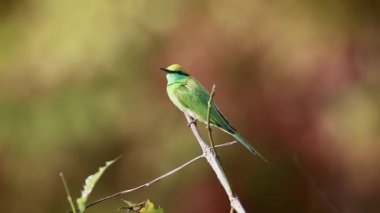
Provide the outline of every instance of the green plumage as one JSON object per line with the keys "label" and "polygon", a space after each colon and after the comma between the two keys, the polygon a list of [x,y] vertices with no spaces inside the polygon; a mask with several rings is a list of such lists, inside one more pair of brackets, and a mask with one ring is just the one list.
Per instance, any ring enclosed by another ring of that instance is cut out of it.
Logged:
{"label": "green plumage", "polygon": [[[181,111],[202,122],[207,124],[207,117],[208,103],[210,96],[206,89],[204,89],[202,85],[188,74],[186,70],[179,65],[175,64],[165,68],[160,68],[167,73],[166,77],[168,82],[167,87],[167,91],[168,95],[171,100]],[[232,126],[228,121],[222,114],[213,101],[212,100],[210,111],[210,123],[218,128],[234,137],[238,141],[243,145],[251,152],[258,155],[260,157],[266,162],[268,161],[251,146]]]}

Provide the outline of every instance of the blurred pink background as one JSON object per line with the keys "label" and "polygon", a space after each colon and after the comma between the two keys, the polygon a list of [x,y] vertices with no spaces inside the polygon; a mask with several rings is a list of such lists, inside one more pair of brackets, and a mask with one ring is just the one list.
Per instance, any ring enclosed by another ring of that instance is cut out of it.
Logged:
{"label": "blurred pink background", "polygon": [[[76,1],[19,0],[0,2],[0,205],[3,212],[64,212],[70,209],[58,173],[64,172],[73,196],[78,197],[85,178],[94,172],[108,160],[123,155],[102,177],[91,196],[92,200],[144,183],[197,156],[201,152],[181,112],[175,108],[166,95],[166,80],[159,68],[175,63],[182,65],[209,90],[216,83],[215,100],[221,110],[236,128],[277,168],[290,178],[285,178],[239,145],[219,149],[220,156],[231,183],[248,212],[380,212],[380,170],[377,164],[380,159],[380,71],[379,2],[375,1],[281,1],[188,1],[172,0],[160,2],[136,1]],[[138,202],[149,199],[167,212],[229,212],[228,199],[212,171],[205,161],[200,161],[150,187],[92,207],[88,212],[112,212],[122,205],[122,199]],[[216,142],[221,143],[231,141],[231,137],[219,131],[214,131]]]}

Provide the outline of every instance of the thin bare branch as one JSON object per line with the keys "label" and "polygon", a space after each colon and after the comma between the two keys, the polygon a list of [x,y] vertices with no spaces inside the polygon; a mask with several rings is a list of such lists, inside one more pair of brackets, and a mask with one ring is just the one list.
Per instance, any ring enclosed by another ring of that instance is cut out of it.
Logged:
{"label": "thin bare branch", "polygon": [[191,129],[199,144],[202,149],[204,155],[210,165],[216,174],[217,177],[219,181],[225,190],[228,197],[229,198],[231,207],[238,213],[244,213],[246,212],[240,201],[238,197],[233,194],[231,187],[223,169],[211,148],[206,144],[200,135],[199,131],[196,126],[192,122],[191,124],[192,120],[191,116],[185,113],[185,116]]}
{"label": "thin bare branch", "polygon": [[142,188],[148,187],[152,184],[157,182],[171,175],[189,165],[203,157],[204,157],[204,155],[200,155],[187,162],[176,168],[146,183],[131,189],[124,190],[116,193],[97,200],[87,205],[86,208],[88,208],[106,200],[122,195],[138,190]]}
{"label": "thin bare branch", "polygon": [[67,183],[64,176],[62,172],[61,171],[60,176],[62,181],[67,197],[67,199],[69,203],[73,213],[76,213],[76,210],[73,202],[70,193]]}
{"label": "thin bare branch", "polygon": [[215,146],[212,135],[212,130],[210,124],[210,113],[212,105],[213,97],[215,94],[215,83],[212,88],[212,90],[210,94],[210,97],[208,101],[207,116],[207,125],[208,135],[210,143],[210,145],[212,148],[212,149],[216,156],[218,156],[216,151]]}
{"label": "thin bare branch", "polygon": [[230,142],[229,142],[217,145],[215,145],[215,149],[216,148],[227,146],[233,145],[237,143],[237,141],[235,140]]}
{"label": "thin bare branch", "polygon": [[[205,156],[205,154],[202,154],[185,163],[178,167],[146,183],[131,189],[124,190],[105,197],[99,199],[93,202],[89,203],[86,207],[86,209],[102,202],[118,196],[126,194],[137,190],[143,188],[147,187],[175,173],[189,165]],[[233,142],[229,142],[215,146],[216,148],[228,146],[233,145],[237,142],[235,141],[231,141]],[[75,211],[72,211],[68,213],[72,213]]]}

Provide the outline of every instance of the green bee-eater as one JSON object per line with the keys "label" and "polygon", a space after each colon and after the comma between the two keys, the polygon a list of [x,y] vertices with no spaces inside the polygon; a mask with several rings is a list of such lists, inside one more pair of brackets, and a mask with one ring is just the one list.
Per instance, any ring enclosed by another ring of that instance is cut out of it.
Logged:
{"label": "green bee-eater", "polygon": [[[208,104],[211,95],[206,91],[200,83],[189,75],[185,69],[176,63],[165,68],[159,68],[166,72],[167,84],[167,93],[172,102],[183,112],[189,115],[195,119],[207,124]],[[256,149],[243,138],[221,113],[213,101],[212,100],[210,111],[210,124],[217,127],[232,136],[254,154],[256,154],[266,162],[268,162],[261,154],[256,151]]]}

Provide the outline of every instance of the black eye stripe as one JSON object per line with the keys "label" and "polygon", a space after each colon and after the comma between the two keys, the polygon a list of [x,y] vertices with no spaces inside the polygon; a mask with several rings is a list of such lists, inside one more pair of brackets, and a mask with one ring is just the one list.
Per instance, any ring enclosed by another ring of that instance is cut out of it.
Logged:
{"label": "black eye stripe", "polygon": [[173,73],[185,76],[189,76],[190,75],[184,72],[179,70],[175,71],[176,70],[171,70],[164,68],[160,68],[161,70],[166,72],[169,73]]}
{"label": "black eye stripe", "polygon": [[185,76],[189,76],[190,75],[181,71],[170,71],[170,73],[173,73]]}

